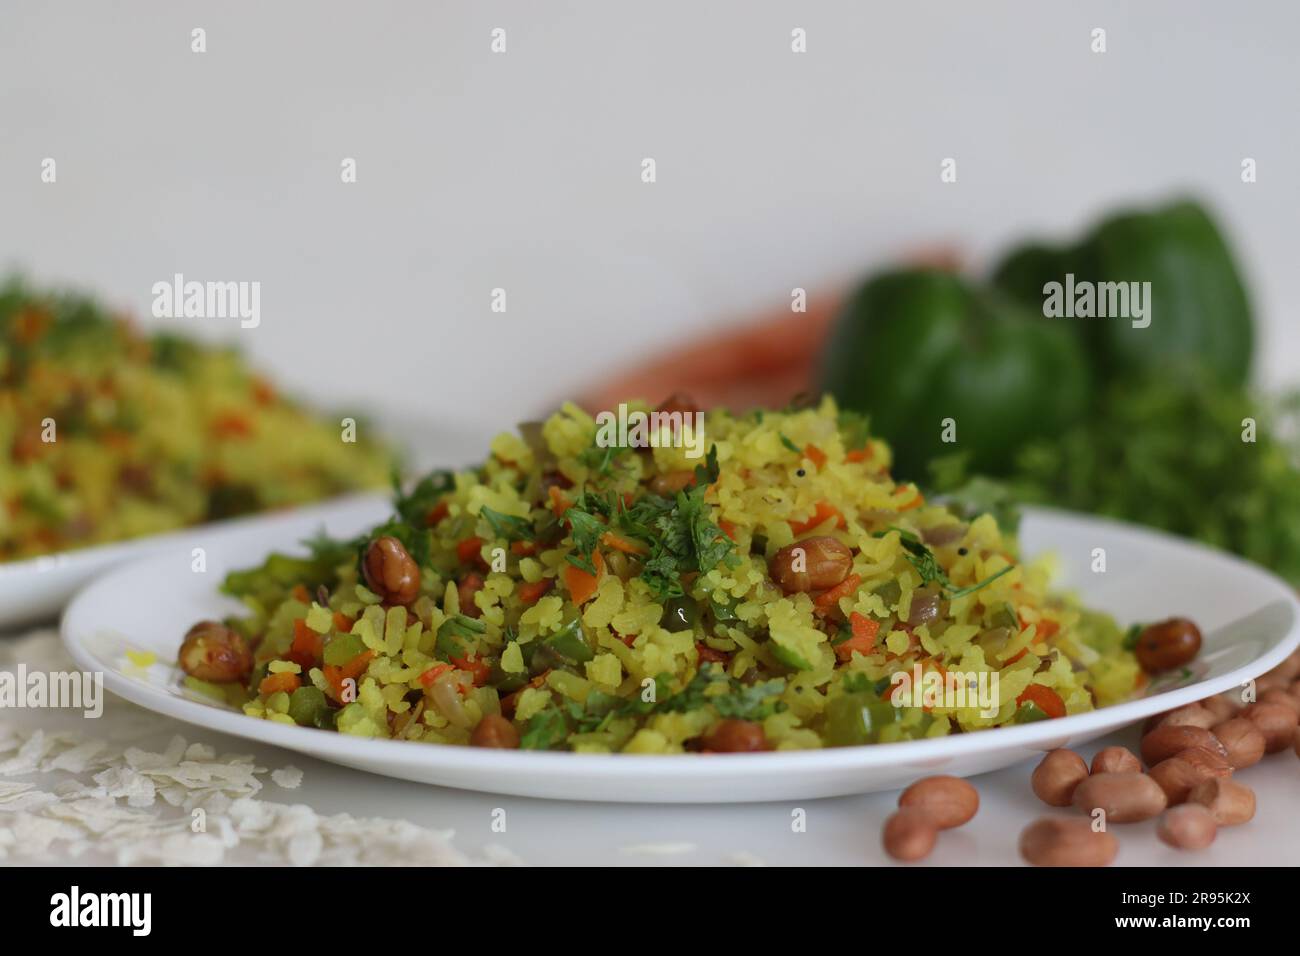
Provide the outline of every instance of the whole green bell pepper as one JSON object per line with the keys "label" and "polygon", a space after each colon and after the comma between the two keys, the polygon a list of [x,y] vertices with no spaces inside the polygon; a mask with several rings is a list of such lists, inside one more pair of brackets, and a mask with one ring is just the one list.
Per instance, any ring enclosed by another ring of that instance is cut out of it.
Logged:
{"label": "whole green bell pepper", "polygon": [[924,481],[928,461],[939,455],[967,451],[971,468],[994,474],[1007,472],[1018,449],[1027,441],[1053,434],[1081,417],[1090,398],[1090,380],[1081,343],[1068,327],[1035,316],[998,291],[975,286],[948,272],[925,269],[909,269],[876,276],[849,298],[837,319],[824,354],[820,384],[845,408],[869,414],[872,431],[892,444],[898,475]]}
{"label": "whole green bell pepper", "polygon": [[1253,323],[1249,301],[1230,250],[1210,215],[1195,202],[1182,201],[1149,212],[1127,211],[1108,217],[1076,244],[1053,247],[1039,243],[1026,244],[1006,257],[994,272],[993,283],[1036,313],[1042,314],[1049,282],[1064,285],[1068,274],[1076,288],[1081,283],[1150,283],[1149,324],[1142,328],[1122,317],[1050,318],[1073,328],[1087,347],[1096,379],[1103,381],[1161,371],[1183,372],[1196,365],[1224,384],[1243,385],[1248,378],[1253,348]]}

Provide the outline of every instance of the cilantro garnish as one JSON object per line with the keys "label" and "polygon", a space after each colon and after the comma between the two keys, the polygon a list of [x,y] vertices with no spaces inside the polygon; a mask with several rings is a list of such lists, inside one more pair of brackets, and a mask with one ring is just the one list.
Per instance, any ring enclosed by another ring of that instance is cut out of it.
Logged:
{"label": "cilantro garnish", "polygon": [[480,516],[486,520],[492,528],[495,535],[508,541],[530,541],[534,539],[535,533],[532,523],[529,519],[518,516],[505,514],[485,506],[480,509]]}
{"label": "cilantro garnish", "polygon": [[[888,530],[897,531],[907,559],[916,570],[922,581],[922,585],[938,584],[947,599],[952,600],[978,591],[1012,570],[1014,566],[1010,565],[974,584],[963,588],[956,588],[938,562],[934,552],[923,543],[914,533],[898,527],[892,527]],[[883,537],[886,532],[877,532],[872,536]]]}

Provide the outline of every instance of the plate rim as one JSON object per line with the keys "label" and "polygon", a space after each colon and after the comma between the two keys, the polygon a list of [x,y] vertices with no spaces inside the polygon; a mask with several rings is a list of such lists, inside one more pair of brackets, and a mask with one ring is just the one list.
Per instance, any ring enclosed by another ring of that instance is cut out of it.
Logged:
{"label": "plate rim", "polygon": [[552,773],[562,767],[589,780],[610,781],[653,770],[658,781],[724,782],[758,773],[833,773],[939,761],[1013,749],[1045,751],[1073,738],[1098,734],[1225,691],[1272,669],[1300,646],[1300,597],[1276,574],[1237,556],[1160,530],[1061,509],[1026,507],[1024,514],[1102,524],[1118,531],[1157,538],[1232,564],[1267,583],[1277,596],[1255,610],[1281,603],[1290,611],[1289,630],[1272,649],[1227,673],[1206,680],[1091,711],[1042,722],[929,739],[847,747],[718,755],[680,754],[588,754],[542,751],[503,751],[347,736],[322,730],[280,724],[178,696],[112,668],[106,668],[73,631],[81,629],[80,617],[100,593],[147,566],[167,559],[160,555],[145,556],[109,571],[78,591],[61,616],[58,633],[65,649],[80,669],[103,672],[105,688],[130,702],[200,728],[273,745],[321,759],[419,767],[458,773]]}

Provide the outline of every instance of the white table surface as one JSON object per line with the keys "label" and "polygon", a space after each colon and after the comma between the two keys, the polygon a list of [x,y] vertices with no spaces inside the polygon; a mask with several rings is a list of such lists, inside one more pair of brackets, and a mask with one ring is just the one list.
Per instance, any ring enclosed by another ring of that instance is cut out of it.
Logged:
{"label": "white table surface", "polygon": [[[880,828],[895,805],[896,792],[800,802],[721,805],[648,805],[537,800],[432,787],[371,775],[186,725],[115,700],[99,720],[89,721],[66,711],[0,711],[0,718],[23,731],[74,729],[87,736],[133,734],[141,745],[161,749],[173,734],[211,745],[219,752],[251,754],[268,770],[292,765],[305,772],[300,788],[288,791],[268,782],[258,799],[308,805],[319,813],[400,819],[434,830],[455,830],[455,848],[478,861],[492,848],[505,848],[527,865],[892,865],[880,848]],[[1157,841],[1154,822],[1115,826],[1121,845],[1117,865],[1294,865],[1300,862],[1300,819],[1292,809],[1300,780],[1300,761],[1288,750],[1238,774],[1238,779],[1257,790],[1259,812],[1251,823],[1222,831],[1211,849],[1194,853],[1175,851]],[[1016,865],[1018,833],[1038,815],[1069,812],[1045,807],[1029,791],[1032,762],[972,779],[981,794],[981,809],[970,825],[943,834],[929,862],[938,865]],[[112,863],[114,858],[93,846],[73,859],[55,854],[34,858],[15,853],[6,863]],[[1097,748],[1115,743],[1137,749],[1137,728],[1130,728],[1081,751],[1087,759]],[[54,787],[66,774],[36,774],[5,779],[34,782],[43,789]],[[239,848],[226,854],[225,863],[256,862]],[[797,808],[804,811],[806,830],[797,833],[792,825]],[[505,810],[505,833],[494,832],[492,823]]]}

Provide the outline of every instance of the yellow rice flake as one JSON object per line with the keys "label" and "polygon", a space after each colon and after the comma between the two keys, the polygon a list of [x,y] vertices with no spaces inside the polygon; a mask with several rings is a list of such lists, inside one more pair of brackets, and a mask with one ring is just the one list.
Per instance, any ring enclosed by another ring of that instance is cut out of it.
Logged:
{"label": "yellow rice flake", "polygon": [[520,695],[516,703],[516,711],[515,720],[525,722],[548,706],[553,698],[549,690],[539,688],[527,687]]}
{"label": "yellow rice flake", "polygon": [[142,668],[147,668],[157,661],[157,655],[149,651],[127,650],[126,655],[127,659],[136,666]]}
{"label": "yellow rice flake", "polygon": [[555,595],[546,595],[540,599],[531,607],[524,611],[520,618],[520,636],[528,638],[551,633],[559,629],[562,623],[563,599]]}
{"label": "yellow rice flake", "polygon": [[885,640],[886,647],[892,654],[899,655],[905,653],[910,645],[910,639],[908,634],[904,631],[895,629],[890,631]]}
{"label": "yellow rice flake", "polygon": [[660,732],[648,728],[644,728],[637,731],[624,747],[622,752],[646,754],[665,753],[670,751],[668,739]]}
{"label": "yellow rice flake", "polygon": [[624,600],[623,584],[619,578],[611,574],[605,576],[598,589],[596,598],[587,605],[583,613],[583,621],[591,627],[605,627],[609,625],[623,606]]}
{"label": "yellow rice flake", "polygon": [[525,557],[520,559],[519,564],[519,572],[522,579],[526,582],[531,583],[535,583],[541,580],[543,576],[543,567],[541,563],[532,557]]}
{"label": "yellow rice flake", "polygon": [[292,661],[278,660],[274,660],[268,663],[268,671],[273,674],[284,673],[298,674],[302,672],[300,665]]}
{"label": "yellow rice flake", "polygon": [[609,653],[597,654],[594,659],[585,664],[585,671],[588,679],[599,685],[608,693],[610,688],[616,688],[622,680],[623,669],[618,657]]}
{"label": "yellow rice flake", "polygon": [[501,667],[504,672],[510,674],[525,674],[526,668],[521,649],[517,642],[510,642],[502,653],[500,661]]}

